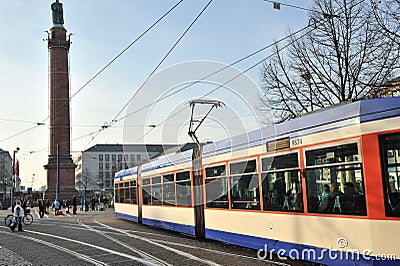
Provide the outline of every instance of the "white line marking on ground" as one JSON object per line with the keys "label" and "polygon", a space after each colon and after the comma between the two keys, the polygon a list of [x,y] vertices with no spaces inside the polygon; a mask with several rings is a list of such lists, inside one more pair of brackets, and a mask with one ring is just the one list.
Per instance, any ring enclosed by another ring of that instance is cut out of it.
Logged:
{"label": "white line marking on ground", "polygon": [[137,257],[110,249],[101,247],[91,244],[77,240],[72,239],[54,235],[45,233],[27,230],[23,230],[26,232],[34,234],[46,236],[76,243],[87,246],[104,251],[105,252],[117,255],[123,257],[131,259],[149,266],[156,265]]}
{"label": "white line marking on ground", "polygon": [[173,252],[177,254],[188,258],[194,260],[198,261],[204,264],[215,266],[220,266],[220,265],[212,261],[206,259],[202,259],[195,256],[189,253],[184,252],[177,249],[160,244],[156,242],[145,237],[136,236],[129,233],[125,230],[120,229],[116,229],[112,227],[94,220],[94,222],[103,226],[106,228],[124,233],[124,234],[133,238],[139,239],[141,240],[162,248]]}

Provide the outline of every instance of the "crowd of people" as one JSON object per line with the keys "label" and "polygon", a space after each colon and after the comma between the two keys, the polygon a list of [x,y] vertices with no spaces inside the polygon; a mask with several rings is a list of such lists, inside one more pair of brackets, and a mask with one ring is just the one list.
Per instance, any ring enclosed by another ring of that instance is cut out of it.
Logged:
{"label": "crowd of people", "polygon": [[[49,198],[43,199],[39,199],[37,204],[39,211],[39,217],[43,218],[45,214],[49,214],[51,209],[53,210],[55,215],[63,215],[63,208],[67,214],[71,212],[71,208],[73,215],[77,214],[78,206],[80,211],[88,211],[103,210],[112,203],[106,197],[97,195],[92,195],[88,197],[81,197],[77,198],[74,194],[73,199],[67,198],[61,201],[57,199],[51,202]],[[27,199],[23,196],[21,197],[17,197],[15,198],[11,207],[14,218],[9,228],[13,231],[18,227],[18,231],[23,231],[22,224],[22,220],[26,213],[30,212],[29,206],[31,209],[35,205],[32,199]]]}

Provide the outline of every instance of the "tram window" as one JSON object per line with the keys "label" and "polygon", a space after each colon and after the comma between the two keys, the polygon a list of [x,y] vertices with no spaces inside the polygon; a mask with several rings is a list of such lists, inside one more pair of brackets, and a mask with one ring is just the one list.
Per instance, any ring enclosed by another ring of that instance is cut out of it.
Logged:
{"label": "tram window", "polygon": [[142,180],[143,196],[143,203],[144,205],[148,205],[151,204],[151,194],[150,178],[145,178]]}
{"label": "tram window", "polygon": [[162,201],[162,193],[161,180],[161,176],[156,176],[151,178],[152,182],[151,187],[151,204],[154,205],[161,205]]}
{"label": "tram window", "polygon": [[121,189],[121,202],[128,203],[130,202],[129,193],[129,182],[124,182],[123,185],[123,189]]}
{"label": "tram window", "polygon": [[156,185],[152,185],[151,190],[152,197],[151,198],[151,204],[154,205],[161,205],[162,201],[162,189],[161,184],[154,184]]}
{"label": "tram window", "polygon": [[176,189],[177,205],[180,206],[192,206],[192,202],[191,197],[192,197],[191,190],[191,185],[190,172],[188,171],[184,171],[186,172],[182,172],[176,173]]}
{"label": "tram window", "polygon": [[338,163],[351,162],[355,162],[359,161],[359,156],[357,144],[353,142],[353,144],[340,145],[327,148],[314,150],[306,152],[306,166],[313,166],[329,164]]}
{"label": "tram window", "polygon": [[150,185],[150,178],[146,178],[142,180],[142,184],[143,186],[146,185]]}
{"label": "tram window", "polygon": [[130,181],[130,203],[135,204],[137,204],[136,195],[136,181]]}
{"label": "tram window", "polygon": [[163,175],[163,189],[164,205],[175,205],[175,186],[173,180],[174,182],[174,174]]}
{"label": "tram window", "polygon": [[395,134],[380,136],[380,147],[381,159],[382,171],[384,194],[385,208],[386,216],[393,217],[400,217],[400,132]]}
{"label": "tram window", "polygon": [[115,196],[114,199],[117,204],[119,201],[119,194],[118,183],[115,183],[114,188],[114,194]]}
{"label": "tram window", "polygon": [[206,183],[205,189],[206,191],[206,207],[211,208],[229,208],[228,195],[228,186],[226,174],[226,165],[219,165],[221,166],[209,167],[205,169],[206,175],[205,183]]}
{"label": "tram window", "polygon": [[359,160],[357,144],[349,144],[315,150],[306,151],[307,166],[313,166],[306,169],[306,179],[308,208],[309,212],[320,213],[333,213],[349,215],[366,215],[366,206],[364,188],[364,179],[362,171],[362,166]]}
{"label": "tram window", "polygon": [[256,171],[256,160],[250,160],[252,161],[248,161],[236,163],[232,163],[230,166],[230,175],[233,175],[245,173],[251,173]]}
{"label": "tram window", "polygon": [[190,180],[190,173],[189,171],[185,171],[185,172],[176,173],[176,179],[177,183],[179,181]]}
{"label": "tram window", "polygon": [[302,212],[303,210],[302,189],[301,182],[298,159],[298,153],[288,154],[274,157],[262,158],[262,182],[263,202],[264,210],[281,211],[295,211]]}
{"label": "tram window", "polygon": [[255,209],[259,210],[260,206],[259,183],[258,175],[256,171],[256,160],[252,160],[244,162],[236,163],[232,163],[230,166],[230,181],[231,191],[230,189],[231,197],[231,209]]}

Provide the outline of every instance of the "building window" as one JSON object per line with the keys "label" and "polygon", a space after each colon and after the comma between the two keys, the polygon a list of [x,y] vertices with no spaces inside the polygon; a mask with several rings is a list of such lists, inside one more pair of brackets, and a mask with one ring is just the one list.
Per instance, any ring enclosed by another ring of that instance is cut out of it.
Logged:
{"label": "building window", "polygon": [[109,154],[105,154],[105,161],[109,161],[110,159],[110,155]]}
{"label": "building window", "polygon": [[140,162],[141,160],[141,155],[139,154],[137,154],[136,157],[137,162]]}
{"label": "building window", "polygon": [[106,171],[105,174],[105,176],[107,179],[110,178],[110,172]]}
{"label": "building window", "polygon": [[105,170],[109,170],[110,168],[110,164],[109,163],[105,163]]}
{"label": "building window", "polygon": [[99,178],[102,179],[104,175],[104,174],[101,170],[99,173]]}
{"label": "building window", "polygon": [[341,145],[325,148],[306,151],[306,178],[307,192],[308,208],[310,212],[325,213],[334,213],[350,215],[366,215],[366,207],[364,189],[364,180],[357,142],[352,144]]}
{"label": "building window", "polygon": [[116,170],[116,163],[114,162],[112,162],[112,170]]}
{"label": "building window", "polygon": [[103,163],[99,163],[99,169],[102,170],[103,168]]}
{"label": "building window", "polygon": [[118,154],[118,162],[122,162],[122,155],[120,154]]}
{"label": "building window", "polygon": [[105,186],[106,188],[110,188],[111,187],[111,183],[109,179],[106,179],[105,182]]}
{"label": "building window", "polygon": [[112,161],[115,162],[116,160],[116,154],[112,154]]}
{"label": "building window", "polygon": [[103,154],[100,154],[98,155],[99,161],[103,161]]}
{"label": "building window", "polygon": [[135,162],[135,155],[133,154],[130,155],[130,160],[131,162]]}

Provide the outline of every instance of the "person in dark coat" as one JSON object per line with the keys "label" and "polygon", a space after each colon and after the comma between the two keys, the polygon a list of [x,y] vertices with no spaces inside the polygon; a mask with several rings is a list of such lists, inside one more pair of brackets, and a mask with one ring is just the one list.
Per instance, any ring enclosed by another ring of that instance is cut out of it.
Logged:
{"label": "person in dark coat", "polygon": [[43,200],[39,200],[38,206],[39,208],[39,214],[40,218],[43,218],[45,211],[45,204]]}
{"label": "person in dark coat", "polygon": [[76,196],[75,194],[72,200],[73,212],[73,214],[75,214],[77,213],[77,201]]}

